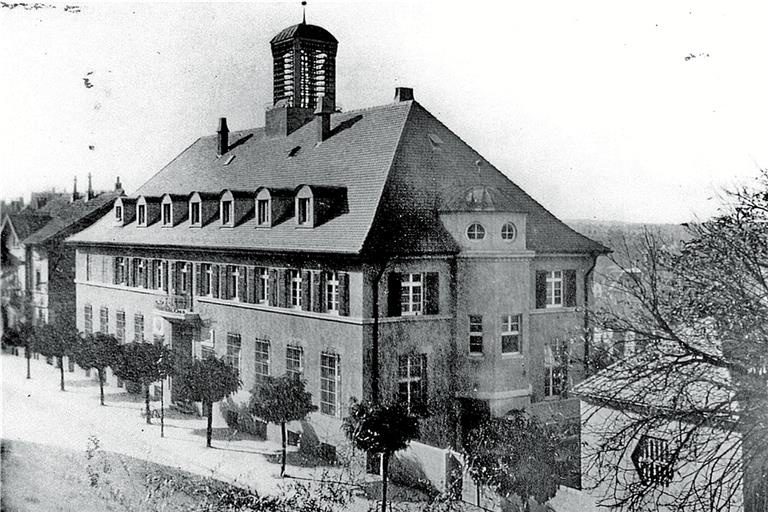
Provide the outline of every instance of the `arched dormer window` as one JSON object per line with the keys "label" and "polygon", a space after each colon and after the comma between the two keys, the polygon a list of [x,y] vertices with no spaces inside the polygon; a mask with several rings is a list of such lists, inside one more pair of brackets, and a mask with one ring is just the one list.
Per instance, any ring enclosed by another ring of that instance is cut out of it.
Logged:
{"label": "arched dormer window", "polygon": [[142,195],[137,201],[136,213],[137,223],[137,227],[147,227],[148,211],[148,206],[146,198]]}
{"label": "arched dormer window", "polygon": [[125,210],[124,203],[122,198],[117,198],[114,204],[114,218],[113,220],[115,225],[119,226],[123,226],[125,223]]}
{"label": "arched dormer window", "polygon": [[195,192],[196,193],[191,194],[189,201],[189,211],[190,227],[202,227],[202,201],[199,193]]}
{"label": "arched dormer window", "polygon": [[136,207],[136,198],[118,197],[115,201],[113,209],[113,222],[115,226],[125,226],[134,220]]}
{"label": "arched dormer window", "polygon": [[234,227],[234,203],[235,205],[234,197],[231,191],[226,190],[221,194],[220,205],[220,217],[222,226],[227,227]]}
{"label": "arched dormer window", "polygon": [[296,220],[297,226],[306,227],[314,227],[314,195],[310,186],[308,185],[304,185],[297,190],[295,202]]}
{"label": "arched dormer window", "polygon": [[171,196],[167,194],[163,196],[161,203],[161,221],[163,227],[171,227],[174,225],[173,206],[173,202]]}
{"label": "arched dormer window", "polygon": [[255,201],[256,217],[257,227],[271,227],[272,223],[272,200],[270,191],[266,188],[262,188],[257,192]]}

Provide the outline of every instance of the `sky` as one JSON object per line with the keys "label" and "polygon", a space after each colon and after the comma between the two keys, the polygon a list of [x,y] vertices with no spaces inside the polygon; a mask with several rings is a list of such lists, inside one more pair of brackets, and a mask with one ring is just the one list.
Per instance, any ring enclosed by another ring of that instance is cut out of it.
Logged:
{"label": "sky", "polygon": [[[715,214],[722,190],[753,181],[768,164],[768,69],[765,65],[764,21],[768,12],[766,3],[680,1],[676,2],[554,1],[530,2],[332,2],[309,0],[307,22],[325,27],[340,41],[337,59],[337,102],[345,111],[391,102],[396,86],[413,87],[416,99],[483,156],[557,216],[566,219],[593,219],[638,222],[683,222]],[[90,171],[95,189],[110,189],[118,175],[129,194],[199,137],[215,132],[218,118],[226,115],[231,131],[262,126],[265,107],[272,101],[270,38],[283,28],[301,21],[300,1],[217,3],[85,3],[67,11],[63,3],[40,9],[0,8],[0,108],[4,121],[0,135],[0,197],[9,198],[44,189],[70,190],[76,174],[81,192]]]}

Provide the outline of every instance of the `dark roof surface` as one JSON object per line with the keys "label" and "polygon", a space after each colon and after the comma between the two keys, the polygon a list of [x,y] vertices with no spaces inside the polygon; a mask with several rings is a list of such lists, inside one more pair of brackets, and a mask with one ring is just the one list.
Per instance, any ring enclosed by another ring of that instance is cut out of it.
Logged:
{"label": "dark roof surface", "polygon": [[338,43],[335,37],[325,29],[321,27],[304,23],[300,23],[286,28],[273,37],[270,43],[273,44],[292,39],[297,38],[309,39],[327,42]]}
{"label": "dark roof surface", "polygon": [[50,215],[29,211],[23,211],[15,214],[9,214],[4,217],[3,224],[9,221],[20,242],[46,225],[52,218]]}
{"label": "dark roof surface", "polygon": [[24,243],[28,245],[42,244],[57,236],[67,235],[70,228],[74,228],[76,224],[90,216],[98,214],[110,208],[113,202],[119,195],[115,192],[107,192],[99,195],[89,201],[84,201],[80,200],[61,208],[57,209],[54,217],[49,220],[43,227],[24,239]]}
{"label": "dark roof surface", "polygon": [[[551,253],[575,253],[606,252],[604,247],[568,228],[490,164],[476,165],[478,154],[416,102],[407,101],[356,111],[332,114],[331,136],[320,144],[316,143],[316,128],[312,122],[287,136],[267,138],[262,128],[229,133],[232,148],[224,158],[217,156],[217,135],[201,137],[162,169],[139,189],[134,195],[160,196],[166,193],[188,194],[194,191],[216,193],[226,189],[255,191],[263,185],[272,189],[293,189],[303,184],[319,187],[343,187],[347,193],[347,211],[311,229],[297,229],[293,219],[288,219],[267,230],[257,230],[252,218],[231,229],[221,229],[216,221],[190,233],[184,223],[174,228],[162,228],[159,222],[139,230],[133,222],[123,227],[114,226],[108,215],[74,236],[69,240],[83,243],[225,248],[270,251],[324,252],[353,254],[383,250],[400,253],[454,253],[459,247],[439,221],[438,208],[472,187],[485,186],[495,189],[495,201],[505,210],[528,214],[527,244],[529,249]],[[298,145],[302,148],[294,157],[289,155]],[[435,149],[434,135],[439,135],[439,148]]]}

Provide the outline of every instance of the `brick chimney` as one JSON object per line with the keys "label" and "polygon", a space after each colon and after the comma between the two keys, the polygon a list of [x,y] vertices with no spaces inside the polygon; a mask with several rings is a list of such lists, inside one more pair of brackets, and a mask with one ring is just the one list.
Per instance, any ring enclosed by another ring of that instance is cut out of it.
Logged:
{"label": "brick chimney", "polygon": [[318,99],[320,99],[314,113],[316,118],[317,134],[317,142],[322,142],[330,136],[330,118],[334,108],[333,99],[324,96]]}
{"label": "brick chimney", "polygon": [[396,87],[395,91],[395,95],[394,102],[401,102],[414,100],[413,88],[401,87]]}
{"label": "brick chimney", "polygon": [[227,122],[225,117],[221,117],[219,120],[219,124],[217,132],[218,134],[218,155],[223,155],[229,150],[228,144],[228,140],[229,130],[227,126]]}
{"label": "brick chimney", "polygon": [[123,187],[119,176],[118,176],[115,183],[114,188],[115,191],[118,192],[122,193],[123,191]]}

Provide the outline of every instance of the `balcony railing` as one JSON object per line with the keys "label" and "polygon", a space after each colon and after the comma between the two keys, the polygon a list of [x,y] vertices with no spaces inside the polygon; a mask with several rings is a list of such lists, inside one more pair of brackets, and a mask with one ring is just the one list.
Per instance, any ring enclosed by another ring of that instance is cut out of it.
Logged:
{"label": "balcony railing", "polygon": [[156,300],[156,309],[163,311],[174,313],[189,313],[193,312],[193,304],[192,297],[188,295],[167,295]]}

